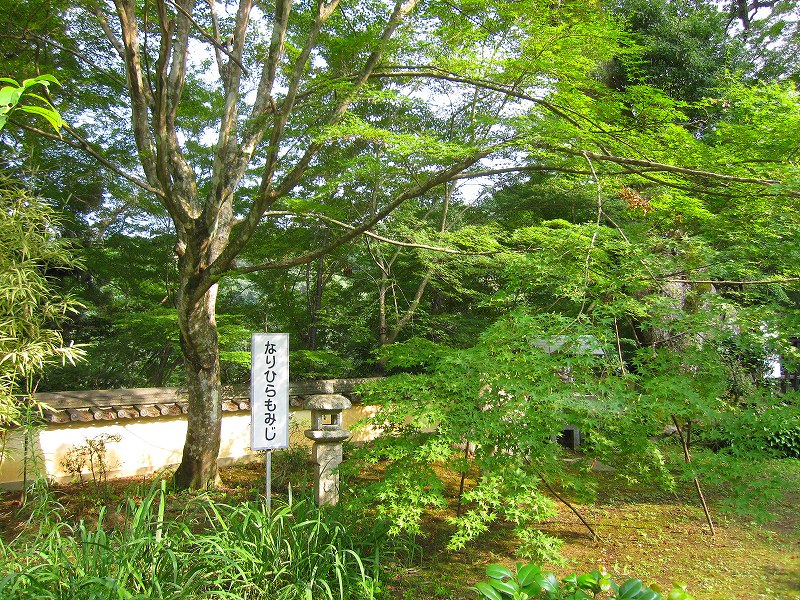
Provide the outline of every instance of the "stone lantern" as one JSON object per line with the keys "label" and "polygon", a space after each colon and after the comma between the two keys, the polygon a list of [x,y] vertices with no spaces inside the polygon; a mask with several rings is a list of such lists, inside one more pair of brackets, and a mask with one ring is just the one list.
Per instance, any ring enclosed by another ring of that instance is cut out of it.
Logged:
{"label": "stone lantern", "polygon": [[334,505],[338,502],[339,482],[338,467],[342,461],[342,442],[349,437],[350,432],[342,428],[342,411],[352,406],[349,398],[336,394],[307,395],[304,406],[311,411],[311,429],[305,430],[304,434],[308,439],[313,440],[312,457],[316,465],[315,494],[318,506]]}

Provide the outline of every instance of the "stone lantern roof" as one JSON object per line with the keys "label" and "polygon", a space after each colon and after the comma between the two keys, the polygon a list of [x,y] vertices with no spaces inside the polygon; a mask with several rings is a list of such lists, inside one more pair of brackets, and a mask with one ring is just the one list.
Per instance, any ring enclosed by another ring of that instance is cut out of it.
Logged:
{"label": "stone lantern roof", "polygon": [[350,399],[340,394],[314,394],[305,397],[304,408],[308,410],[327,413],[339,412],[353,407]]}

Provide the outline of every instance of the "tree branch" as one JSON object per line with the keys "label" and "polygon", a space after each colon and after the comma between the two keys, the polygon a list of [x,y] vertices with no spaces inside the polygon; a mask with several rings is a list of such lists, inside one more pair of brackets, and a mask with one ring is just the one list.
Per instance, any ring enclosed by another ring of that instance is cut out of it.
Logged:
{"label": "tree branch", "polygon": [[213,40],[212,45],[217,63],[218,70],[224,79],[223,73],[225,68],[225,64],[222,59],[224,47],[222,43],[218,19],[215,11],[216,9],[216,4],[215,0],[206,0],[209,8],[210,15],[212,26],[212,34]]}
{"label": "tree branch", "polygon": [[589,531],[595,541],[600,539],[596,532],[575,507],[562,496],[555,491],[555,490],[548,482],[540,472],[536,472],[541,480],[552,494],[572,511]]}
{"label": "tree branch", "polygon": [[125,171],[105,157],[71,127],[65,124],[62,129],[70,134],[76,141],[69,140],[47,131],[22,123],[10,119],[9,121],[22,129],[29,131],[43,137],[59,141],[73,148],[84,151],[91,156],[105,167],[129,181],[144,190],[152,193],[162,198],[166,195],[160,188],[152,186],[147,182]]}
{"label": "tree branch", "polygon": [[257,119],[270,109],[275,110],[272,94],[277,74],[277,69],[284,52],[285,40],[288,29],[289,18],[291,10],[292,0],[277,0],[273,20],[268,57],[264,64],[256,98],[251,117]]}
{"label": "tree branch", "polygon": [[[173,220],[187,223],[201,214],[202,210],[198,200],[194,171],[184,156],[179,139],[176,122],[178,109],[185,81],[188,52],[190,25],[189,19],[182,13],[171,19],[166,7],[167,0],[157,0],[161,36],[156,69],[155,101],[152,110],[152,125],[156,155],[156,170],[167,191],[168,205]],[[195,0],[180,0],[191,9]]]}
{"label": "tree branch", "polygon": [[217,40],[214,35],[208,33],[192,16],[188,11],[175,0],[166,0],[190,22],[202,37],[212,45],[216,51],[220,52],[225,55],[240,68],[245,75],[249,77],[249,72],[243,65],[240,59],[236,56]]}
{"label": "tree branch", "polygon": [[409,199],[420,196],[429,190],[449,180],[455,174],[465,169],[490,154],[492,150],[485,150],[474,155],[429,178],[424,182],[407,191],[400,193],[395,199],[369,219],[328,244],[313,251],[297,256],[234,269],[223,269],[217,261],[211,265],[208,274],[208,288],[215,283],[229,270],[239,273],[246,273],[264,270],[287,268],[307,263],[343,245],[363,233],[373,228],[402,204]]}
{"label": "tree branch", "polygon": [[662,279],[662,281],[673,283],[686,284],[698,284],[721,285],[758,285],[781,284],[796,282],[800,281],[800,277],[790,277],[790,278],[763,280],[752,280],[748,281],[744,280],[739,281],[723,280],[697,280],[675,279]]}
{"label": "tree branch", "polygon": [[105,15],[98,6],[91,11],[97,19],[106,37],[116,51],[120,58],[124,61],[125,59],[125,51],[123,43],[119,40],[111,29]]}
{"label": "tree branch", "polygon": [[134,137],[142,166],[147,180],[152,187],[161,187],[155,166],[155,150],[149,130],[148,107],[151,100],[150,92],[144,84],[144,75],[141,65],[139,50],[139,35],[135,12],[136,8],[134,0],[114,0],[120,22],[125,52],[124,58],[128,75],[128,84],[131,98],[132,122]]}
{"label": "tree branch", "polygon": [[[697,493],[706,517],[710,530],[712,536],[715,536],[715,529],[706,500],[703,493],[698,477],[695,475],[693,479]],[[685,437],[676,415],[672,414],[671,418],[678,432],[682,447],[686,464],[691,464],[691,456],[689,450],[689,442],[688,437]],[[691,421],[688,421],[689,428],[691,425]]]}
{"label": "tree branch", "polygon": [[[168,0],[184,18],[177,17],[175,21],[177,22],[176,28],[175,43],[173,44],[168,77],[168,120],[170,127],[174,129],[180,98],[185,81],[191,25],[198,26],[187,8],[182,6],[174,0]],[[182,0],[189,8],[193,7],[195,0]]]}
{"label": "tree branch", "polygon": [[[557,106],[545,100],[520,91],[515,87],[511,87],[487,80],[460,76],[440,69],[429,67],[423,67],[418,69],[406,67],[406,70],[391,70],[374,72],[373,77],[406,77],[410,78],[425,77],[469,85],[501,93],[507,96],[534,103],[561,117],[573,125],[580,128],[580,123],[566,112],[575,112]],[[575,113],[580,117],[583,115]]]}
{"label": "tree branch", "polygon": [[[220,70],[223,81],[223,89],[225,97],[212,167],[212,178],[209,193],[210,202],[206,204],[205,222],[210,230],[216,230],[221,213],[232,214],[233,191],[243,175],[244,167],[251,155],[242,153],[236,134],[239,112],[240,89],[242,70],[238,61]],[[252,0],[240,0],[236,16],[232,52],[239,60],[243,56],[250,13],[252,6]]]}
{"label": "tree branch", "polygon": [[646,160],[620,157],[608,154],[600,154],[583,150],[574,150],[566,148],[552,147],[549,150],[569,155],[586,157],[595,160],[646,168],[650,171],[662,171],[721,181],[769,186],[781,183],[776,180],[741,177],[687,168]]}
{"label": "tree branch", "polygon": [[[428,250],[443,253],[470,256],[484,256],[496,254],[501,251],[481,252],[470,252],[449,248],[440,247],[417,243],[408,242],[404,242],[382,236],[371,231],[364,231],[363,234],[373,239],[390,244],[395,246]],[[350,230],[356,229],[356,226],[351,225],[323,215],[315,213],[301,214],[303,213],[286,213],[289,214],[296,214],[301,217],[313,217],[341,227]]]}
{"label": "tree branch", "polygon": [[[414,295],[405,312],[401,317],[396,311],[396,320],[391,332],[387,333],[386,341],[393,344],[400,332],[411,320],[416,312],[425,291],[430,281],[434,271],[432,265],[428,265],[425,275],[420,281]],[[439,233],[446,231],[449,208],[453,190],[453,186],[445,183],[444,203],[442,209],[442,213],[439,222]]]}

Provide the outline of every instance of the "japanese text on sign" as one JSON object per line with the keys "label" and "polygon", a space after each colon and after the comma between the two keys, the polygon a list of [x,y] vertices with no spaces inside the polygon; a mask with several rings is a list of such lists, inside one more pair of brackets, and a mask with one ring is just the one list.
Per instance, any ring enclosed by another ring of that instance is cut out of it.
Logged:
{"label": "japanese text on sign", "polygon": [[288,447],[289,421],[289,368],[288,355],[289,351],[288,334],[282,333],[273,334],[259,333],[252,335],[251,344],[251,449],[256,450],[268,450]]}

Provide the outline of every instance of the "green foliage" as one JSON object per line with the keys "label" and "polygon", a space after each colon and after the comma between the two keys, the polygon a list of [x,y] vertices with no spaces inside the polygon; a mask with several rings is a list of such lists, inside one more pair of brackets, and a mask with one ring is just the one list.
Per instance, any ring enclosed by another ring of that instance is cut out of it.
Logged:
{"label": "green foliage", "polygon": [[245,384],[250,382],[250,371],[252,362],[250,351],[220,351],[221,380],[223,384]]}
{"label": "green foliage", "polygon": [[[795,3],[774,3],[754,10],[744,7],[737,2],[728,2],[731,15],[737,18],[741,31],[737,31],[739,37],[747,47],[748,57],[757,70],[757,74],[761,80],[791,79],[796,80],[800,56],[798,52],[798,29],[797,25],[798,9]],[[765,7],[768,10],[758,10]]]}
{"label": "green foliage", "polygon": [[109,311],[138,311],[149,310],[161,305],[169,305],[175,292],[177,275],[174,252],[175,237],[152,226],[147,236],[128,235],[109,233],[100,241],[88,242],[85,250],[87,266],[92,275],[92,281],[83,290],[87,303],[92,302],[102,307],[110,305]]}
{"label": "green foliage", "polygon": [[[378,523],[385,527],[389,536],[408,537],[421,533],[421,519],[425,509],[431,507],[443,507],[445,503],[443,497],[443,485],[429,464],[421,460],[413,461],[407,460],[389,465],[382,481],[379,485],[360,487],[357,494],[353,494],[347,501],[348,509],[356,512],[367,511],[374,511]],[[356,467],[356,462],[349,460],[340,466],[341,471],[346,474]],[[406,443],[412,443],[406,438]]]}
{"label": "green foliage", "polygon": [[286,600],[316,598],[373,599],[379,590],[377,554],[365,560],[358,553],[360,547],[345,525],[304,501],[281,503],[268,513],[263,503],[245,503],[230,507],[201,496],[176,505],[167,494],[163,481],[161,487],[153,486],[139,502],[129,499],[123,523],[113,528],[105,524],[103,511],[94,527],[82,522],[74,528],[60,522],[53,512],[31,539],[23,536],[8,544],[0,544],[1,569],[0,596],[9,600],[35,597],[45,599],[148,597],[158,599],[229,597],[252,599],[268,597]]}
{"label": "green foliage", "polygon": [[[565,561],[560,551],[563,543],[561,539],[546,534],[535,527],[530,526],[526,528],[519,527],[515,528],[515,534],[520,542],[516,552],[518,556],[540,563],[565,564]],[[550,499],[542,496],[542,501],[546,502]]]}
{"label": "green foliage", "polygon": [[81,336],[86,348],[87,360],[74,369],[56,367],[49,369],[43,382],[42,389],[52,390],[67,389],[103,389],[121,387],[160,387],[179,384],[181,380],[181,360],[177,319],[173,310],[160,307],[149,311],[138,311],[116,312],[103,318],[86,310],[74,323],[76,337]]}
{"label": "green foliage", "polygon": [[[101,240],[91,240],[84,248],[84,269],[66,274],[61,280],[61,287],[80,298],[84,308],[66,326],[65,331],[77,341],[86,345],[89,359],[76,369],[48,369],[41,389],[53,390],[74,389],[103,389],[117,387],[159,387],[169,385],[180,385],[183,365],[176,314],[172,305],[175,290],[176,272],[173,250],[174,237],[154,231],[147,237],[109,233]],[[220,318],[224,332],[232,331],[231,337],[235,337],[237,320]]]}
{"label": "green foliage", "polygon": [[290,353],[290,376],[295,379],[318,378],[338,378],[345,377],[351,374],[353,369],[353,361],[347,357],[343,357],[331,350],[298,350]]}
{"label": "green foliage", "polygon": [[54,212],[45,202],[20,188],[18,184],[0,176],[0,430],[20,422],[16,394],[29,394],[34,388],[38,377],[46,366],[56,362],[73,364],[84,355],[82,349],[64,341],[57,327],[69,314],[76,311],[80,305],[72,298],[55,293],[54,274],[59,269],[73,269],[81,263],[74,257],[74,246],[72,242],[59,236],[59,221]]}
{"label": "green foliage", "polygon": [[381,348],[378,353],[379,359],[383,360],[385,365],[391,369],[408,369],[431,366],[440,360],[448,351],[446,347],[423,338],[413,337],[403,342]]}
{"label": "green foliage", "polygon": [[[640,579],[629,579],[618,585],[608,573],[596,570],[579,576],[575,574],[565,578],[560,582],[552,573],[543,570],[535,564],[517,563],[515,571],[499,564],[490,564],[486,570],[487,580],[479,582],[472,588],[484,598],[491,600],[502,600],[507,598],[513,600],[589,600],[600,597],[612,600],[662,600],[663,596],[658,590],[657,586],[647,587]],[[667,600],[693,600],[693,596],[689,595],[682,584],[675,584],[666,597]]]}
{"label": "green foliage", "polygon": [[[331,350],[295,350],[290,352],[289,366],[291,380],[326,378],[340,378],[350,376],[353,370],[353,361],[341,356]],[[222,372],[222,382],[226,384],[240,384],[249,383],[250,379],[251,355],[249,351],[220,351],[220,357]]]}
{"label": "green foliage", "polygon": [[770,437],[768,443],[769,447],[773,449],[782,456],[794,458],[800,458],[800,417],[794,414],[792,419],[781,423],[781,426],[774,431]]}
{"label": "green foliage", "polygon": [[628,53],[615,63],[608,66],[606,77],[610,84],[619,86],[631,82],[645,81],[668,92],[673,97],[689,101],[697,101],[712,92],[726,73],[743,68],[743,49],[738,40],[726,32],[730,16],[718,6],[711,3],[680,0],[618,0],[608,3],[614,13],[622,19],[625,28],[639,45],[639,49]]}
{"label": "green foliage", "polygon": [[[587,324],[577,325],[556,315],[533,315],[517,310],[488,329],[472,348],[460,350],[440,348],[436,354],[414,340],[393,345],[384,350],[390,365],[395,355],[403,365],[427,364],[424,374],[400,374],[363,387],[363,402],[380,406],[369,422],[385,434],[353,456],[368,461],[387,460],[386,478],[362,491],[360,498],[365,505],[374,505],[399,530],[416,531],[424,504],[444,506],[443,488],[429,466],[432,461],[457,472],[467,468],[462,457],[465,443],[475,449],[471,462],[480,472],[476,486],[462,494],[464,510],[451,521],[456,527],[449,546],[458,549],[485,531],[491,521],[506,520],[515,523],[525,555],[553,558],[556,547],[551,539],[532,533],[536,524],[552,515],[552,501],[540,491],[541,477],[547,473],[569,486],[559,460],[561,449],[554,441],[564,425],[574,424],[596,441],[587,460],[596,457],[618,466],[622,475],[652,479],[655,473],[665,479],[663,463],[649,448],[640,400],[625,377],[614,376],[618,368],[610,354],[595,350],[608,347],[608,332]],[[411,360],[419,347],[418,361]]]}
{"label": "green foliage", "polygon": [[[443,487],[435,482],[431,462],[456,473],[477,467],[477,483],[461,495],[462,511],[450,521],[456,526],[449,547],[461,548],[499,519],[513,523],[520,542],[519,554],[552,561],[557,553],[557,542],[539,533],[534,525],[551,515],[551,502],[540,489],[542,476],[555,481],[565,489],[578,488],[581,470],[597,460],[614,469],[614,475],[632,484],[675,489],[675,477],[689,481],[696,477],[721,485],[728,480],[726,504],[762,519],[769,515],[770,503],[788,487],[778,479],[755,475],[770,455],[770,443],[783,424],[794,423],[798,410],[792,396],[776,399],[761,366],[776,342],[746,310],[732,318],[729,304],[711,296],[696,299],[702,310],[675,298],[652,296],[638,301],[641,328],[678,333],[678,340],[635,349],[628,364],[621,363],[621,341],[613,320],[604,317],[571,319],[561,315],[516,310],[486,329],[471,348],[455,349],[411,339],[381,350],[387,365],[409,371],[365,386],[361,393],[365,402],[380,407],[368,423],[385,434],[355,454],[354,459],[387,463],[386,478],[369,486],[360,501],[395,523],[393,531],[416,532],[424,505],[444,506]],[[554,441],[565,425],[577,426],[586,436],[576,473],[567,473],[560,461],[563,451]],[[667,442],[661,447],[655,442],[675,417],[687,430],[696,460],[687,466]],[[468,463],[463,457],[465,443],[472,449]],[[749,389],[736,382],[743,378],[749,381]]]}
{"label": "green foliage", "polygon": [[[24,80],[21,84],[12,78],[0,77],[0,83],[8,84],[0,87],[0,131],[4,128],[13,112],[24,112],[40,116],[47,120],[58,133],[64,124],[62,117],[55,109],[49,100],[39,95],[29,91],[33,86],[40,85],[46,89],[52,83],[59,85],[58,81],[54,76],[46,74]],[[22,98],[33,99],[41,104],[20,104]]]}

